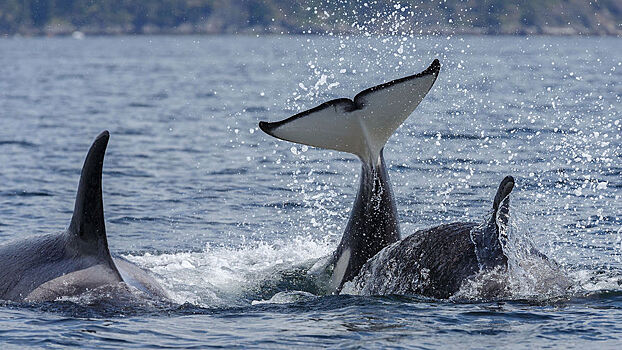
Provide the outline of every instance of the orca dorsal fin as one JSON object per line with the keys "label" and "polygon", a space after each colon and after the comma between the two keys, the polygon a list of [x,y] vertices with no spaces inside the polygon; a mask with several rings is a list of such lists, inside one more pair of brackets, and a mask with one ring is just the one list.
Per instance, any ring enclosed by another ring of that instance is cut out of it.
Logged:
{"label": "orca dorsal fin", "polygon": [[506,176],[502,181],[499,186],[498,190],[495,196],[493,204],[493,220],[498,219],[507,224],[507,221],[509,213],[509,195],[513,189],[514,185],[514,178],[511,176]]}
{"label": "orca dorsal fin", "polygon": [[81,176],[77,193],[73,215],[68,231],[72,234],[77,236],[83,242],[82,247],[88,247],[89,252],[97,254],[100,253],[109,254],[106,233],[104,216],[102,192],[102,173],[104,157],[109,138],[109,131],[103,131],[95,140],[91,146],[86,157],[81,173]]}
{"label": "orca dorsal fin", "polygon": [[[477,258],[481,268],[486,269],[491,269],[507,263],[507,258],[504,253],[502,241],[507,239],[505,227],[507,227],[509,218],[509,196],[514,186],[514,178],[511,176],[506,176],[502,181],[499,186],[493,201],[493,212],[488,222],[479,227],[471,232],[471,237],[475,246]],[[505,230],[499,229],[501,225]]]}

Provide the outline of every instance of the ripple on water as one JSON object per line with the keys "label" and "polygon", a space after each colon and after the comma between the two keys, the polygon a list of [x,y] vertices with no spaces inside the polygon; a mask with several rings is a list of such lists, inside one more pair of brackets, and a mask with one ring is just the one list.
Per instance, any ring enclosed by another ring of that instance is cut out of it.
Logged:
{"label": "ripple on water", "polygon": [[[622,252],[620,224],[621,166],[619,66],[620,38],[502,37],[451,37],[358,38],[263,36],[156,37],[136,36],[73,40],[66,38],[0,40],[0,65],[4,70],[0,137],[0,193],[2,242],[20,238],[24,232],[37,232],[67,225],[80,166],[91,138],[106,128],[113,133],[104,166],[104,203],[112,248],[152,272],[174,296],[174,303],[134,304],[88,297],[41,304],[0,303],[0,342],[15,347],[90,347],[104,348],[203,347],[464,348],[618,348],[622,330]],[[421,70],[435,56],[444,64],[434,89],[386,146],[385,154],[404,232],[462,218],[482,218],[488,210],[495,185],[507,174],[515,176],[519,195],[512,205],[524,212],[522,223],[535,246],[564,266],[574,285],[569,291],[536,298],[537,284],[521,273],[516,288],[524,294],[497,300],[433,300],[411,296],[324,296],[306,271],[336,248],[355,194],[359,162],[354,156],[297,146],[270,138],[256,129],[258,120],[277,120],[336,97],[351,96],[362,88]],[[409,60],[395,54],[400,43],[411,52]],[[88,70],[89,86],[77,83]],[[324,74],[328,80],[311,91]]]}

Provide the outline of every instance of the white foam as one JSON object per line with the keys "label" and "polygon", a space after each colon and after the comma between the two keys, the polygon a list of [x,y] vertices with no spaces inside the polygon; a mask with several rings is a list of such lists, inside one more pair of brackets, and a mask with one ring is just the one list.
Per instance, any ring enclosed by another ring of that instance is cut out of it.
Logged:
{"label": "white foam", "polygon": [[[321,273],[325,270],[328,259],[323,259],[334,251],[336,242],[332,238],[320,239],[301,235],[272,242],[257,242],[240,247],[212,246],[208,244],[203,251],[155,255],[149,254],[124,256],[129,260],[155,273],[157,278],[176,303],[190,303],[205,307],[225,307],[254,304],[297,302],[311,296],[308,292],[292,290],[279,290],[280,286],[274,287],[284,271],[292,271],[302,268],[309,280],[318,281],[318,290],[321,290]],[[507,233],[508,240],[502,243],[508,259],[508,270],[483,273],[466,282],[456,295],[455,299],[486,299],[488,288],[501,282],[505,286],[501,298],[542,300],[565,296],[620,289],[622,282],[622,270],[591,268],[575,270],[533,253],[534,244],[532,240],[534,225],[526,216],[512,212]],[[359,290],[350,283],[345,283],[341,294],[360,294]],[[550,252],[541,251],[549,256]]]}
{"label": "white foam", "polygon": [[533,235],[530,220],[514,213],[510,216],[508,225],[505,229],[501,224],[499,230],[505,230],[507,235],[507,241],[502,240],[503,250],[508,259],[508,273],[509,287],[513,298],[549,298],[567,294],[573,283],[567,274],[564,268],[550,259],[536,253],[535,245],[532,240]]}
{"label": "white foam", "polygon": [[190,303],[202,306],[213,307],[246,304],[250,301],[244,298],[258,289],[261,283],[274,277],[277,271],[289,270],[302,265],[312,265],[320,258],[331,253],[334,248],[334,243],[298,236],[284,242],[259,242],[243,247],[206,246],[202,252],[185,252],[156,255],[127,255],[125,258],[155,273],[158,279],[177,303]]}
{"label": "white foam", "polygon": [[256,300],[252,301],[252,305],[269,304],[282,304],[298,302],[305,301],[312,299],[317,298],[317,296],[313,294],[307,292],[301,291],[290,291],[288,292],[281,292],[277,293],[268,300]]}
{"label": "white foam", "polygon": [[616,270],[581,269],[570,273],[570,275],[577,284],[579,288],[586,292],[593,292],[615,290],[620,290],[620,286],[622,285],[622,271]]}

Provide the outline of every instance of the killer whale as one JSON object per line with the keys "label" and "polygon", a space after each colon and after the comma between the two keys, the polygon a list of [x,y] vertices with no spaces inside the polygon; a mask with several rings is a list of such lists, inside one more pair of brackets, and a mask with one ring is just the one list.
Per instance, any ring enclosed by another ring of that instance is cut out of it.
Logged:
{"label": "killer whale", "polygon": [[[482,272],[488,272],[497,269],[502,273],[506,272],[508,259],[503,250],[504,242],[507,242],[507,229],[509,213],[510,194],[515,184],[513,176],[506,176],[500,184],[493,201],[492,213],[489,219],[484,223],[464,222],[455,222],[417,231],[400,241],[388,246],[364,264],[360,272],[352,281],[354,289],[357,293],[367,295],[413,294],[442,299],[448,298],[456,294],[465,282]],[[496,279],[487,284],[482,292],[483,297],[495,297],[502,293],[505,286],[500,280]],[[542,253],[535,251],[531,253],[547,259]]]}
{"label": "killer whale", "polygon": [[153,297],[162,298],[168,297],[163,288],[143,269],[120,257],[114,257],[110,254],[106,233],[102,192],[102,173],[104,157],[109,138],[109,131],[103,131],[94,141],[88,152],[82,169],[72,218],[67,230],[62,233],[31,237],[5,244],[0,247],[0,299],[15,301],[51,301],[63,296],[74,296],[99,287],[117,285],[122,282],[136,288]]}
{"label": "killer whale", "polygon": [[350,281],[358,275],[363,265],[385,247],[401,240],[396,208],[383,155],[383,148],[389,138],[405,119],[410,116],[432,87],[436,80],[440,70],[440,62],[436,58],[429,67],[420,73],[391,81],[363,90],[352,99],[344,98],[332,100],[278,122],[260,122],[259,126],[262,131],[277,138],[307,145],[352,153],[361,160],[362,167],[358,192],[341,240],[329,264],[332,271],[328,288],[331,293],[338,293],[346,282]]}

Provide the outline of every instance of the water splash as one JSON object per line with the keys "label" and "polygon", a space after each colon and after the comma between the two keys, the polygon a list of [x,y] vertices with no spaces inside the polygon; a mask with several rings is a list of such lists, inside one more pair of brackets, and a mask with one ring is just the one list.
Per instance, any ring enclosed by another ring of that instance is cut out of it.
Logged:
{"label": "water splash", "polygon": [[234,248],[221,246],[213,247],[209,245],[202,251],[155,255],[126,255],[127,259],[154,272],[159,280],[178,304],[189,303],[205,307],[226,307],[247,305],[256,300],[269,299],[279,292],[288,290],[314,292],[316,288],[314,279],[307,276],[307,272],[321,257],[330,253],[334,248],[332,243],[319,240],[312,240],[305,236],[297,236],[286,241],[271,243],[261,242],[242,247]]}
{"label": "water splash", "polygon": [[[531,228],[532,222],[522,217],[519,210],[512,208],[512,214],[506,220],[502,220],[497,216],[496,221],[499,228],[500,240],[504,254],[507,258],[507,266],[502,266],[489,270],[485,270],[465,282],[458,293],[453,298],[454,300],[473,299],[477,300],[495,298],[514,299],[546,300],[569,295],[577,284],[568,275],[564,267],[538,250],[533,242]],[[491,212],[484,220],[490,220]]]}
{"label": "water splash", "polygon": [[300,291],[291,291],[287,292],[279,292],[267,300],[254,300],[251,305],[270,304],[285,304],[299,302],[306,302],[317,298],[318,296],[308,292]]}

